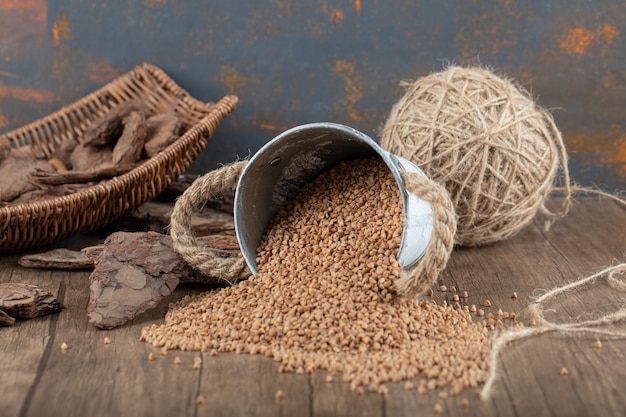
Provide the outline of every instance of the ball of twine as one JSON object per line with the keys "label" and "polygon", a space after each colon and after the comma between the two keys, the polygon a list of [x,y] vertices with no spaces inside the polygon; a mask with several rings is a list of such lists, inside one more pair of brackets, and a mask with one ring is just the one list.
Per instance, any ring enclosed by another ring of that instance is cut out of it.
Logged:
{"label": "ball of twine", "polygon": [[[240,161],[210,172],[196,179],[188,189],[177,200],[170,220],[170,233],[175,251],[190,265],[208,277],[214,278],[216,282],[227,282],[231,284],[248,277],[252,274],[242,257],[224,258],[211,249],[199,245],[191,225],[193,211],[224,191],[234,191],[248,161]],[[403,172],[402,177],[406,190],[415,194],[430,204],[433,212],[433,234],[422,258],[412,266],[403,269],[395,280],[396,291],[402,296],[412,296],[423,291],[435,282],[440,272],[445,268],[453,248],[456,225],[456,217],[452,203],[447,192],[443,186],[417,173]]]}
{"label": "ball of twine", "polygon": [[[381,143],[383,148],[416,164],[432,179],[444,185],[450,194],[458,217],[456,242],[467,247],[499,241],[514,235],[533,219],[539,209],[551,218],[563,217],[569,209],[571,193],[567,165],[567,156],[561,135],[550,113],[536,104],[525,89],[482,68],[466,68],[451,66],[445,70],[419,79],[412,83],[403,83],[406,93],[393,107],[383,129]],[[546,198],[552,190],[559,166],[563,169],[565,199],[559,211],[551,211],[545,207]]]}

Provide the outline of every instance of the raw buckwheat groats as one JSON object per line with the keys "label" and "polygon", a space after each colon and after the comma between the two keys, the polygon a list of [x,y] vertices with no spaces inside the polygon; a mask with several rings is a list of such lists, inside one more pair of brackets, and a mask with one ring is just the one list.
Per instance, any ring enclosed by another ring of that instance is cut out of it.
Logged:
{"label": "raw buckwheat groats", "polygon": [[386,165],[378,157],[341,163],[320,175],[289,198],[269,225],[257,258],[259,273],[233,286],[195,296],[188,296],[170,308],[163,325],[143,328],[141,338],[159,348],[262,354],[277,360],[281,372],[312,372],[320,367],[350,383],[355,392],[367,390],[386,393],[385,382],[415,379],[413,386],[421,393],[441,387],[455,394],[467,387],[476,387],[488,377],[487,358],[491,341],[485,326],[472,322],[469,312],[425,301],[396,296],[392,282],[401,270],[395,258],[400,244],[403,225],[403,211],[399,188]]}

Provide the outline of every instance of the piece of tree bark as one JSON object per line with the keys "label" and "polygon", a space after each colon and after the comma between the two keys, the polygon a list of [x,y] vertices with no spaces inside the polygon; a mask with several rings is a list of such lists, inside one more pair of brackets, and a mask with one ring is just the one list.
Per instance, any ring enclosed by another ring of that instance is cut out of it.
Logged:
{"label": "piece of tree bark", "polygon": [[[72,165],[70,157],[75,148],[78,146],[78,141],[73,137],[68,137],[59,143],[52,154],[51,153],[50,159],[56,159],[62,163],[66,170],[72,168]],[[59,171],[59,169],[56,170]]]}
{"label": "piece of tree bark", "polygon": [[144,152],[148,158],[155,156],[179,138],[184,128],[183,123],[171,112],[157,114],[147,119],[147,138],[144,147]]}
{"label": "piece of tree bark", "polygon": [[90,277],[90,298],[87,310],[90,324],[99,329],[110,329],[123,324],[149,309],[153,308],[182,282],[190,282],[210,284],[219,283],[217,278],[205,276],[186,263],[173,249],[171,237],[154,232],[115,232],[105,240],[103,249],[96,262],[95,268]]}
{"label": "piece of tree bark", "polygon": [[29,174],[29,179],[34,182],[44,185],[56,185],[73,184],[95,182],[115,177],[127,173],[137,165],[133,164],[127,165],[113,166],[106,166],[86,171],[79,171],[51,172],[36,170]]}
{"label": "piece of tree bark", "polygon": [[196,274],[174,251],[167,236],[152,232],[142,233],[133,233],[119,232],[111,235],[105,240],[103,250],[96,262],[95,268],[90,277],[90,298],[87,310],[90,324],[101,329],[111,329],[131,320],[136,316],[155,306],[175,289],[183,276]]}
{"label": "piece of tree bark", "polygon": [[[105,245],[103,244],[83,248],[79,251],[62,248],[54,249],[46,252],[35,254],[28,254],[21,257],[18,262],[22,267],[29,268],[39,268],[71,270],[80,269],[93,269],[98,258],[104,250]],[[238,256],[239,252],[238,242],[235,235],[216,234],[207,236],[197,237],[198,244],[211,249],[217,254],[222,257],[231,257]],[[193,273],[191,276],[182,276],[183,282],[194,282],[199,283],[214,282],[213,278],[207,278]],[[129,232],[141,234],[146,232]],[[141,239],[140,235],[137,240]]]}
{"label": "piece of tree bark", "polygon": [[92,262],[92,266],[93,266],[104,249],[104,244],[98,244],[100,245],[96,245],[87,247],[81,249],[81,252],[85,253],[89,258]]}
{"label": "piece of tree bark", "polygon": [[24,157],[32,159],[46,159],[46,156],[42,150],[32,145],[23,145],[18,147],[10,149],[9,154],[20,157]]}
{"label": "piece of tree bark", "polygon": [[122,134],[119,138],[113,149],[112,156],[113,164],[118,165],[122,165],[135,163],[140,159],[146,139],[147,131],[147,126],[144,113],[137,111],[132,111],[124,118],[123,123],[124,126]]}
{"label": "piece of tree bark", "polygon": [[57,171],[55,172],[65,172],[67,171],[67,167],[65,165],[60,159],[56,158],[48,159],[48,163]]}
{"label": "piece of tree bark", "polygon": [[50,293],[35,285],[19,283],[0,283],[0,309],[13,317],[26,318],[32,318],[43,315],[55,313],[61,310],[63,307],[59,301]]}
{"label": "piece of tree bark", "polygon": [[11,145],[8,139],[4,138],[3,139],[5,140],[0,140],[0,160],[1,160],[8,156],[10,152],[11,148]]}
{"label": "piece of tree bark", "polygon": [[138,239],[139,235],[120,232],[109,236],[105,241],[104,248],[96,262],[95,268],[90,277],[90,298],[87,309],[90,324],[99,329],[112,329],[125,323],[139,314],[155,307],[161,299],[170,294],[180,282],[175,263],[162,264],[161,259],[171,261],[164,252],[160,237],[143,235],[143,239]]}
{"label": "piece of tree bark", "polygon": [[122,134],[123,128],[123,119],[132,111],[140,110],[142,106],[135,102],[130,101],[119,104],[100,117],[95,119],[87,128],[81,137],[80,143],[85,146],[89,145],[98,146],[114,145]]}
{"label": "piece of tree bark", "polygon": [[37,268],[62,269],[70,270],[81,269],[93,269],[94,265],[94,261],[85,253],[81,251],[76,251],[65,248],[59,248],[44,252],[35,254],[28,254],[21,257],[18,262],[22,267]]}
{"label": "piece of tree bark", "polygon": [[215,234],[211,235],[197,237],[197,241],[198,241],[200,245],[210,248],[217,252],[221,252],[222,256],[237,256],[240,250],[238,241],[235,235],[223,234]]}
{"label": "piece of tree bark", "polygon": [[0,201],[10,202],[22,194],[36,189],[37,187],[29,181],[28,174],[32,171],[36,169],[50,172],[54,170],[46,161],[34,159],[24,155],[17,155],[12,152],[9,155],[0,161]]}
{"label": "piece of tree bark", "polygon": [[2,310],[0,310],[0,326],[11,326],[15,324],[15,318],[11,317],[11,316]]}
{"label": "piece of tree bark", "polygon": [[74,150],[70,156],[71,165],[73,170],[78,171],[87,171],[101,168],[110,167],[112,164],[112,149],[104,146],[93,146],[85,145],[81,143]]}
{"label": "piece of tree bark", "polygon": [[[165,203],[153,200],[145,203],[135,210],[125,215],[114,223],[113,227],[118,230],[133,231],[155,231],[164,234],[169,226],[173,205],[169,203]],[[205,207],[201,210],[194,212],[191,221],[192,228],[197,236],[204,236],[220,234],[235,234],[234,219],[232,215],[213,209]]]}

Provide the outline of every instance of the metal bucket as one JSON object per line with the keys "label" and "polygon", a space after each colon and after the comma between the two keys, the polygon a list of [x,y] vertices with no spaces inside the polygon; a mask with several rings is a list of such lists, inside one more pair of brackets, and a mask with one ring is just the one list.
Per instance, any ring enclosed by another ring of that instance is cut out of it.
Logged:
{"label": "metal bucket", "polygon": [[392,173],[399,187],[404,210],[404,220],[401,244],[396,258],[403,268],[407,268],[419,261],[425,252],[433,233],[433,212],[430,204],[405,188],[401,172],[416,172],[425,176],[423,172],[410,161],[385,151],[370,137],[350,127],[333,123],[323,122],[303,125],[287,130],[270,141],[253,156],[240,176],[235,196],[234,213],[236,233],[240,248],[247,264],[252,273],[257,273],[256,252],[261,243],[268,224],[271,219],[288,196],[321,173],[344,161],[380,156]]}

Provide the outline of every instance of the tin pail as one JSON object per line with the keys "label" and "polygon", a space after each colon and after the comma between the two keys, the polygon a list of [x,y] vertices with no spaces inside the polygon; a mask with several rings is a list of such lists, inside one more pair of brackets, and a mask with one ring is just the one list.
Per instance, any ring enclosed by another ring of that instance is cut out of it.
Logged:
{"label": "tin pail", "polygon": [[383,160],[392,173],[400,190],[404,211],[403,233],[397,259],[401,267],[409,268],[421,259],[427,248],[433,234],[433,211],[430,204],[405,189],[401,172],[416,172],[425,176],[423,172],[410,161],[385,151],[370,137],[350,127],[334,123],[322,122],[297,126],[282,133],[263,146],[250,160],[240,176],[235,195],[234,214],[236,234],[243,257],[252,273],[257,273],[256,252],[261,243],[268,223],[288,196],[323,171],[331,168],[340,162],[377,156]]}

